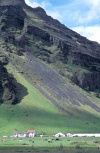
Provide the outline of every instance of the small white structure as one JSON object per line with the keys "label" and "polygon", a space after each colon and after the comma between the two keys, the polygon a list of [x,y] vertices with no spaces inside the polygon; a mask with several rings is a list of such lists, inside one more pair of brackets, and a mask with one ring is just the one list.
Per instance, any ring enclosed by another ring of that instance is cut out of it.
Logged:
{"label": "small white structure", "polygon": [[99,137],[100,139],[100,134],[95,134],[95,137]]}
{"label": "small white structure", "polygon": [[73,134],[72,137],[100,137],[100,134]]}
{"label": "small white structure", "polygon": [[41,139],[43,136],[44,135],[40,135]]}
{"label": "small white structure", "polygon": [[18,133],[16,133],[12,136],[16,138],[18,137]]}
{"label": "small white structure", "polygon": [[28,130],[26,134],[27,134],[27,137],[35,137],[36,133],[35,130]]}
{"label": "small white structure", "polygon": [[66,137],[73,137],[73,134],[69,133],[68,134],[67,132]]}
{"label": "small white structure", "polygon": [[26,137],[26,133],[16,133],[12,136],[14,137],[18,138],[16,137],[21,138],[25,138]]}
{"label": "small white structure", "polygon": [[57,133],[55,136],[56,138],[61,137],[65,137],[65,134],[61,133]]}
{"label": "small white structure", "polygon": [[3,138],[7,138],[9,136],[3,136]]}

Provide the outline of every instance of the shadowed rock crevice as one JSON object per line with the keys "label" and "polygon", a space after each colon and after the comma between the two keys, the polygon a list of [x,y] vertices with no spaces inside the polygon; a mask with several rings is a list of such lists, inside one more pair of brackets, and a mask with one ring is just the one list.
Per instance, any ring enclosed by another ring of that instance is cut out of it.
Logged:
{"label": "shadowed rock crevice", "polygon": [[88,91],[95,91],[97,88],[97,90],[100,89],[100,72],[87,72],[77,71],[75,72],[74,73],[72,78],[73,82],[74,82],[82,88]]}
{"label": "shadowed rock crevice", "polygon": [[5,32],[5,30],[6,32],[8,28],[10,31],[11,28],[15,28],[15,30],[22,29],[23,29],[24,25],[24,20],[26,15],[22,8],[19,6],[4,6],[0,7],[0,12],[1,26],[1,30]]}
{"label": "shadowed rock crevice", "polygon": [[20,103],[24,98],[24,97],[28,95],[28,91],[26,87],[23,85],[19,83],[18,83],[16,79],[14,79],[13,82],[14,83],[16,87],[15,88],[16,96],[16,100],[11,104],[15,104],[13,105]]}
{"label": "shadowed rock crevice", "polygon": [[3,63],[0,61],[0,103],[11,104],[16,104],[20,102],[21,102],[21,101],[24,97],[25,96],[28,94],[27,90],[24,86],[17,82],[15,78],[13,77],[14,76],[8,73],[6,68],[5,68]]}

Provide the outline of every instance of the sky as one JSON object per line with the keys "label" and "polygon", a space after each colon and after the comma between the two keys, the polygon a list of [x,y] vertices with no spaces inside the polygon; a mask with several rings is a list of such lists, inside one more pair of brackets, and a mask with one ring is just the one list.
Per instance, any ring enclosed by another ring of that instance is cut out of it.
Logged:
{"label": "sky", "polygon": [[57,19],[62,23],[66,25],[68,27],[79,33],[84,36],[91,40],[96,41],[100,43],[100,0],[25,0],[28,5],[32,7],[37,7],[39,6],[45,9],[48,15],[52,16],[53,18]]}

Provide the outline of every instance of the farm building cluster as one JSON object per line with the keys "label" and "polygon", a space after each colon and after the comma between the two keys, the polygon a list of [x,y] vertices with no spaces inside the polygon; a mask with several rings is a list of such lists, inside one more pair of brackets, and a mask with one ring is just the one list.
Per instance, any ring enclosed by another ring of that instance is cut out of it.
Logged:
{"label": "farm building cluster", "polygon": [[[37,137],[37,136],[42,138],[42,137],[46,135],[36,133],[36,131],[34,130],[28,130],[28,131],[24,133],[25,132],[17,133],[19,132],[13,133],[15,134],[9,137],[22,138],[30,138]],[[67,134],[62,133],[58,133],[54,135],[53,136],[53,137],[58,138],[63,137],[61,138],[67,137],[71,138],[76,137],[93,137],[100,138],[100,134],[85,134],[77,133],[79,134],[65,133]],[[9,136],[4,136],[2,137],[6,138]]]}
{"label": "farm building cluster", "polygon": [[[26,132],[20,132],[20,133],[18,132],[14,133],[15,134],[9,137],[22,138],[31,137],[35,137],[36,133],[36,131],[34,130],[29,130]],[[9,136],[3,136],[5,138]]]}
{"label": "farm building cluster", "polygon": [[75,134],[69,133],[65,134],[61,133],[57,133],[57,134],[53,136],[58,137],[98,137],[99,139],[100,135],[100,134]]}
{"label": "farm building cluster", "polygon": [[12,136],[15,137],[23,138],[28,137],[34,137],[36,133],[36,131],[34,130],[28,130],[27,132],[23,133],[16,133]]}

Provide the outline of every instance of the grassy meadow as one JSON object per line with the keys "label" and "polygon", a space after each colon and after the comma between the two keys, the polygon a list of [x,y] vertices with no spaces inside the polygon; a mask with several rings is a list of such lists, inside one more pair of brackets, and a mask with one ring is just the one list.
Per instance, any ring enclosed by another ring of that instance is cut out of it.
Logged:
{"label": "grassy meadow", "polygon": [[[52,137],[46,137],[40,138],[36,137],[34,138],[23,138],[25,139],[19,138],[14,138],[0,139],[0,152],[3,151],[3,152],[6,151],[20,151],[24,152],[25,151],[30,152],[34,150],[35,151],[41,152],[42,151],[47,152],[51,151],[57,152],[57,151],[62,153],[64,151],[68,151],[68,153],[76,153],[77,150],[77,153],[93,153],[95,152],[99,153],[100,149],[100,139],[98,138],[61,138],[58,140]],[[51,140],[51,142],[48,142],[48,140]]]}

